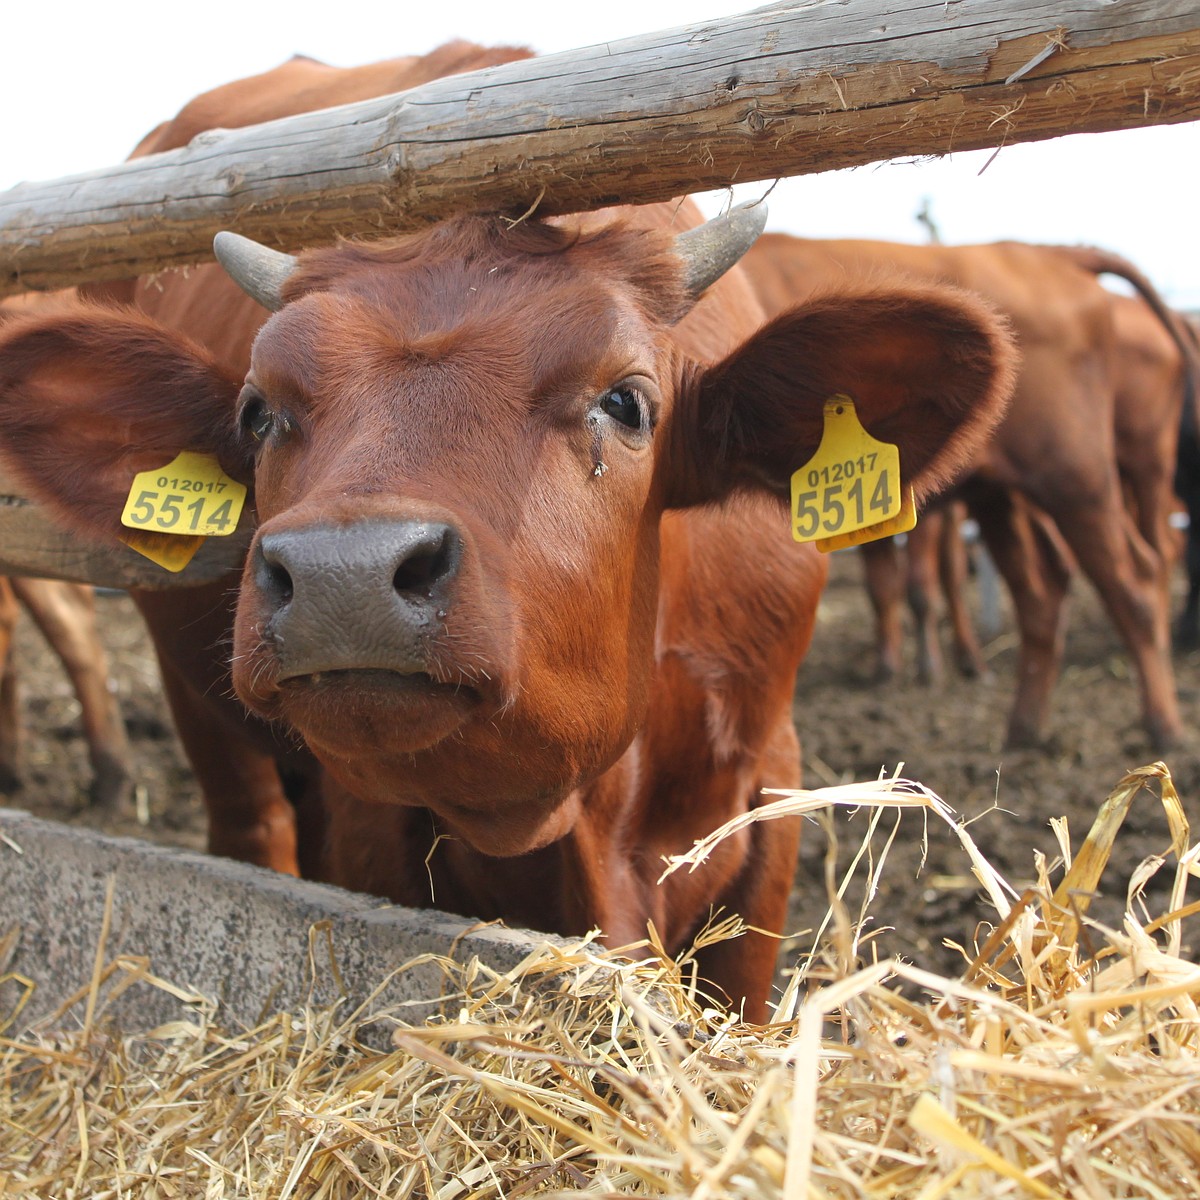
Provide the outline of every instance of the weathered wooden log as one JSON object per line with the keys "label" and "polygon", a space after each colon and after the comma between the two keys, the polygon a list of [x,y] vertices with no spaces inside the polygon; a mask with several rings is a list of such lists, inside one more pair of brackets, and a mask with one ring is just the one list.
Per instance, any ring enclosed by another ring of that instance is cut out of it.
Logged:
{"label": "weathered wooden log", "polygon": [[431,82],[407,93],[254,127],[204,134],[184,149],[45,184],[23,184],[0,196],[0,294],[130,276],[205,260],[215,231],[229,227],[283,249],[403,229],[457,211],[487,207],[557,213],[623,202],[645,202],[730,183],[841,168],[898,156],[931,155],[1081,132],[1200,118],[1200,10],[1192,0],[952,0],[895,8],[892,0],[811,0]]}

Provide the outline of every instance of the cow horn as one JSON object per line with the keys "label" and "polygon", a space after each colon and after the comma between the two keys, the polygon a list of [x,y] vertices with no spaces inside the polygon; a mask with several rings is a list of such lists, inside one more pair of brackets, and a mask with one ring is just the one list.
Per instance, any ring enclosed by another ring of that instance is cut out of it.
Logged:
{"label": "cow horn", "polygon": [[216,234],[213,245],[216,258],[235,283],[255,301],[273,313],[283,307],[282,288],[298,265],[298,258],[273,250],[236,233],[221,231]]}
{"label": "cow horn", "polygon": [[739,260],[763,231],[767,217],[767,206],[760,201],[740,205],[698,227],[679,234],[675,239],[675,251],[685,262],[685,287],[692,297],[697,298]]}

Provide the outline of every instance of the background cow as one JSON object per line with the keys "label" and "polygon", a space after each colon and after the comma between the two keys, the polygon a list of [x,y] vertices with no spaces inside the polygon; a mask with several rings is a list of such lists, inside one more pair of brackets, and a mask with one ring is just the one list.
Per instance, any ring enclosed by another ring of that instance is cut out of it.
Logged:
{"label": "background cow", "polygon": [[[1188,581],[1186,598],[1175,627],[1175,642],[1180,649],[1189,650],[1200,647],[1200,424],[1198,420],[1196,392],[1200,389],[1200,384],[1194,376],[1189,379],[1189,396],[1181,412],[1173,483],[1176,493],[1184,505],[1188,518],[1185,547],[1185,559]],[[1181,317],[1182,327],[1193,356],[1200,357],[1200,338],[1196,317]]]}
{"label": "background cow", "polygon": [[23,605],[68,673],[77,699],[92,773],[88,791],[90,804],[114,811],[129,802],[134,774],[129,745],[117,698],[109,686],[108,660],[97,631],[93,589],[84,585],[43,579],[0,577],[0,791],[12,792],[21,786],[23,771],[23,730],[19,700],[19,675],[13,654],[13,635]]}
{"label": "background cow", "polygon": [[[288,259],[235,239],[221,242],[225,263],[275,317],[234,304],[209,271],[137,298],[157,315],[96,307],[25,321],[0,338],[0,436],[15,469],[83,537],[113,539],[133,474],[165,464],[180,448],[208,452],[253,490],[258,526],[239,589],[142,597],[183,734],[210,802],[215,840],[294,869],[283,780],[304,814],[299,857],[306,872],[397,899],[578,934],[597,925],[614,945],[641,938],[652,919],[669,949],[683,946],[717,909],[735,912],[757,929],[780,930],[796,854],[796,823],[770,822],[726,843],[702,871],[657,885],[663,857],[760,802],[763,788],[799,783],[799,752],[791,712],[796,669],[809,643],[825,567],[815,549],[790,542],[784,505],[790,476],[817,448],[825,399],[848,392],[873,435],[899,445],[903,477],[920,495],[945,484],[998,420],[1011,380],[1010,347],[1001,325],[984,305],[949,289],[909,284],[836,289],[767,323],[735,262],[761,225],[744,211],[699,230],[691,205],[671,204],[545,223],[471,215],[374,246],[344,245]],[[701,973],[754,1017],[762,1016],[776,951],[768,935],[705,948]],[[245,807],[264,837],[237,844]],[[254,716],[231,714],[231,689]],[[243,737],[217,745],[235,721]]]}
{"label": "background cow", "polygon": [[[748,255],[747,268],[768,311],[775,312],[833,281],[850,282],[893,270],[919,280],[952,282],[986,297],[1009,318],[1023,356],[1013,403],[991,442],[977,457],[960,489],[1011,592],[1021,639],[1017,689],[1008,726],[1009,745],[1034,745],[1041,739],[1050,693],[1059,670],[1065,629],[1065,599],[1072,557],[1093,582],[1129,651],[1140,679],[1143,721],[1157,749],[1173,744],[1181,730],[1169,653],[1169,618],[1165,591],[1170,454],[1163,445],[1175,426],[1166,413],[1180,402],[1177,352],[1174,384],[1160,392],[1157,374],[1144,404],[1142,376],[1119,357],[1114,313],[1118,299],[1098,284],[1096,275],[1111,271],[1132,280],[1160,310],[1156,344],[1172,340],[1170,319],[1147,281],[1126,261],[1098,250],[1001,243],[985,246],[915,246],[863,241],[815,241],[767,234]],[[1055,532],[1049,536],[1035,514],[1013,499],[1017,493],[1050,516]],[[1137,515],[1129,514],[1125,493],[1137,498]],[[1055,542],[1059,534],[1069,552],[1064,558]]]}
{"label": "background cow", "polygon": [[[1195,425],[1192,375],[1196,366],[1181,354],[1178,319],[1157,304],[1157,311],[1140,296],[1107,293],[1112,315],[1115,440],[1116,457],[1126,507],[1143,539],[1158,555],[1151,569],[1156,571],[1164,609],[1169,608],[1170,578],[1182,541],[1171,525],[1171,513],[1177,506],[1176,488],[1185,500],[1193,472],[1175,465],[1189,462],[1188,430]],[[866,584],[876,618],[880,678],[892,678],[901,670],[903,637],[901,609],[906,599],[913,623],[917,677],[924,682],[935,682],[942,676],[937,624],[942,605],[949,616],[956,664],[965,677],[978,677],[987,673],[962,588],[967,572],[967,551],[958,529],[966,510],[959,500],[932,501],[900,554],[892,538],[861,546]],[[1075,572],[1074,560],[1046,514],[1015,493],[1008,497],[1017,546],[1039,545],[1042,572],[1068,580]],[[1133,273],[1147,291],[1151,285],[1122,260],[1082,248],[1066,251],[1099,268],[1115,262],[1122,277]],[[1188,622],[1186,605],[1176,630],[1183,631]],[[1200,587],[1196,588],[1195,614],[1200,614]]]}

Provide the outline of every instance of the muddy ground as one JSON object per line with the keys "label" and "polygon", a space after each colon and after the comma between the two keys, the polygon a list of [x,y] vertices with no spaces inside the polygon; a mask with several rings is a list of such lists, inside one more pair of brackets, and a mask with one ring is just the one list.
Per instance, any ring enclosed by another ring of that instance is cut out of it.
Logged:
{"label": "muddy ground", "polygon": [[[1019,890],[1034,878],[1034,850],[1058,857],[1048,819],[1066,815],[1076,848],[1106,795],[1126,771],[1156,758],[1138,724],[1136,688],[1120,645],[1088,587],[1076,584],[1065,673],[1058,685],[1046,752],[1004,753],[1000,747],[1016,661],[1011,623],[985,646],[996,679],[990,685],[952,678],[932,689],[907,679],[884,688],[873,681],[872,627],[855,553],[836,555],[813,649],[799,679],[796,709],[811,787],[868,778],[903,761],[905,774],[931,787],[972,823],[969,830],[987,857]],[[202,847],[204,826],[196,786],[177,746],[147,638],[127,597],[112,594],[98,598],[102,628],[139,765],[137,811],[101,821],[86,807],[87,764],[78,724],[78,709],[65,677],[27,617],[19,628],[18,659],[27,729],[24,788],[5,802],[50,818],[193,848]],[[923,870],[923,824],[918,814],[908,814],[888,856],[870,929],[877,935],[863,953],[902,953],[924,967],[956,975],[962,957],[942,944],[949,939],[969,946],[994,913],[982,899],[965,855],[949,831],[931,822]],[[1158,799],[1143,793],[1122,833],[1103,889],[1107,896],[1122,900],[1129,872],[1147,855],[1166,850],[1169,838]],[[807,929],[826,912],[824,871],[827,837],[815,824],[805,838],[794,897],[792,930]],[[1167,760],[1195,825],[1200,828],[1200,743],[1190,742]],[[1176,658],[1181,702],[1190,730],[1200,725],[1200,652]],[[861,813],[838,817],[839,858],[844,867],[867,824]],[[808,946],[810,939],[801,933],[787,945],[792,953]],[[1110,902],[1101,914],[1115,920],[1120,906]]]}

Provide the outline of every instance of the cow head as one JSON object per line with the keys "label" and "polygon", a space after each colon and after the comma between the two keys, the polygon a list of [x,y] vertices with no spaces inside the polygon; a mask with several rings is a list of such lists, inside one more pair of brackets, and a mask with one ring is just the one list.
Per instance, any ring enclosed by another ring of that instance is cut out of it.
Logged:
{"label": "cow head", "polygon": [[[242,579],[233,644],[233,684],[249,709],[295,728],[333,775],[361,799],[430,806],[466,841],[490,853],[517,853],[559,836],[571,822],[571,792],[622,754],[644,718],[653,666],[661,518],[668,509],[721,502],[737,490],[786,495],[788,478],[820,441],[823,400],[838,390],[853,394],[868,429],[899,446],[909,480],[925,489],[945,475],[997,418],[1008,386],[1008,345],[994,318],[963,295],[914,287],[831,296],[786,314],[724,354],[685,336],[696,297],[737,256],[722,237],[678,244],[667,234],[618,222],[596,231],[470,216],[379,246],[344,245],[290,259],[252,252],[231,267],[255,297],[277,310],[259,333],[245,380],[226,379],[203,350],[133,314],[93,309],[19,324],[0,340],[0,432],[18,470],[80,530],[113,534],[133,472],[161,465],[178,449],[209,450],[253,488],[259,523]],[[717,313],[733,329],[747,314]]]}

